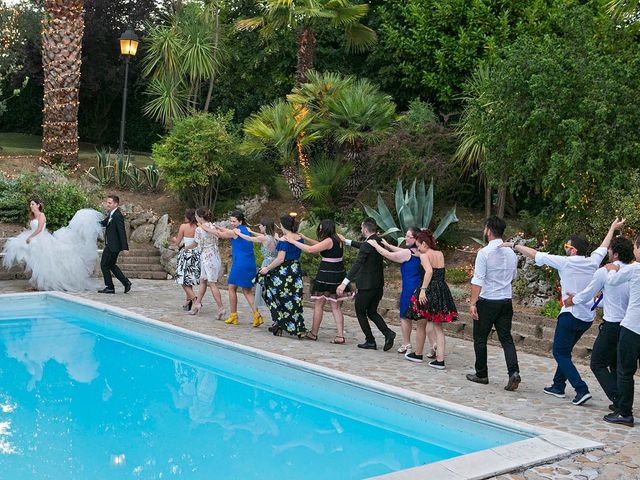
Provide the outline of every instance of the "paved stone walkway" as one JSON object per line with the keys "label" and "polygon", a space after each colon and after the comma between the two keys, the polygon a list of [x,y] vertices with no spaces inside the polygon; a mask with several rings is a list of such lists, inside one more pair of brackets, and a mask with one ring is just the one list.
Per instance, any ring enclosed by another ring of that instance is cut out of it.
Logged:
{"label": "paved stone walkway", "polygon": [[[232,327],[214,319],[215,309],[212,297],[208,295],[203,309],[198,317],[185,316],[181,309],[183,298],[182,290],[171,281],[137,280],[130,294],[107,296],[91,292],[78,295],[84,298],[105,302],[149,317],[210,335],[389,384],[543,427],[564,431],[603,443],[606,448],[573,456],[564,460],[497,477],[502,480],[574,479],[579,480],[640,479],[640,425],[637,419],[635,428],[617,427],[601,421],[609,403],[587,366],[577,366],[595,397],[585,405],[578,407],[570,403],[573,393],[569,387],[565,400],[542,395],[542,388],[550,383],[555,367],[554,360],[530,354],[518,353],[523,383],[515,393],[502,390],[507,378],[501,348],[489,346],[490,384],[486,386],[469,383],[464,375],[473,371],[474,356],[472,343],[461,339],[448,339],[446,360],[447,370],[436,371],[427,365],[408,362],[394,349],[388,352],[357,349],[356,344],[363,340],[356,318],[345,317],[346,345],[330,344],[335,334],[335,325],[330,313],[326,313],[317,342],[272,336],[266,329],[268,323],[259,328],[252,328],[248,306],[240,295],[240,324]],[[25,291],[26,281],[2,281],[0,285],[0,293]],[[636,412],[640,412],[640,385],[637,385],[635,398]],[[306,310],[307,326],[311,325],[311,310]],[[379,334],[378,345],[382,347],[383,339]],[[223,290],[223,300],[227,303],[226,294]]]}

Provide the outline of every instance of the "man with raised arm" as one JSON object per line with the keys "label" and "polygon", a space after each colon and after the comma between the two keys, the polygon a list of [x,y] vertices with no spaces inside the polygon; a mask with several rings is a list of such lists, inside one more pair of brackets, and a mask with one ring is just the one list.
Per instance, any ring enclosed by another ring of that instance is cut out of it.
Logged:
{"label": "man with raised arm", "polygon": [[[629,300],[629,284],[625,282],[615,286],[606,284],[608,271],[606,266],[598,269],[587,287],[574,296],[569,295],[564,301],[564,305],[568,307],[580,304],[593,304],[591,311],[599,304],[603,308],[604,314],[603,322],[599,325],[599,332],[592,349],[590,367],[603,390],[612,403],[609,407],[612,412],[616,410],[618,396],[617,381],[617,352],[620,323],[624,318]],[[626,268],[634,259],[634,247],[632,241],[621,236],[613,239],[608,249],[609,262],[621,268]],[[603,292],[594,303],[593,300],[599,292]]]}
{"label": "man with raised arm", "polygon": [[[563,305],[557,320],[552,349],[557,366],[552,385],[543,389],[545,394],[561,398],[565,397],[566,382],[568,381],[576,391],[576,395],[572,401],[573,405],[582,405],[593,397],[572,361],[572,352],[575,345],[586,331],[591,327],[595,314],[587,305]],[[623,225],[624,220],[615,219],[600,246],[587,257],[588,242],[578,235],[572,235],[564,245],[565,256],[548,254],[523,245],[503,244],[504,247],[513,247],[517,252],[534,259],[537,266],[548,266],[557,270],[560,278],[562,298],[580,292],[586,288],[604,258],[615,231]]]}

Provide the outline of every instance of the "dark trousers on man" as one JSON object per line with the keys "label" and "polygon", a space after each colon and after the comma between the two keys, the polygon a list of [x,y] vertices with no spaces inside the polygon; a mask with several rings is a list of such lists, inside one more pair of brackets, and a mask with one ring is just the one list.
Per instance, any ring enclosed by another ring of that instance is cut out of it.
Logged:
{"label": "dark trousers on man", "polygon": [[392,331],[387,325],[383,318],[377,311],[379,304],[383,296],[383,288],[371,289],[362,290],[358,289],[355,299],[355,310],[358,321],[362,330],[365,335],[366,342],[375,342],[375,338],[372,333],[369,323],[370,319],[382,333],[387,337]]}
{"label": "dark trousers on man", "polygon": [[617,385],[617,355],[618,341],[620,326],[620,322],[613,322],[603,321],[599,327],[599,332],[593,346],[590,363],[590,367],[601,387],[609,399],[613,404],[617,403],[618,392]]}
{"label": "dark trousers on man", "polygon": [[557,368],[553,380],[553,386],[557,391],[565,392],[567,379],[578,395],[583,395],[589,391],[587,384],[583,381],[578,371],[572,361],[572,351],[575,345],[586,331],[591,327],[592,322],[581,321],[568,312],[564,312],[558,316],[553,343],[552,352],[557,364]]}
{"label": "dark trousers on man", "polygon": [[101,269],[104,279],[105,286],[113,290],[114,286],[111,273],[125,286],[129,284],[130,282],[116,264],[120,252],[113,252],[105,247],[101,259]]}
{"label": "dark trousers on man", "polygon": [[513,311],[511,299],[494,300],[490,300],[479,298],[476,304],[478,315],[478,320],[473,321],[473,334],[475,357],[475,364],[476,376],[479,378],[488,378],[487,355],[487,340],[491,332],[492,328],[495,328],[499,340],[502,346],[509,376],[515,373],[519,373],[519,369],[516,350],[511,333]]}
{"label": "dark trousers on man", "polygon": [[634,396],[634,376],[637,370],[640,359],[640,335],[621,325],[619,337],[617,355],[617,378],[618,400],[616,405],[622,416],[632,416]]}

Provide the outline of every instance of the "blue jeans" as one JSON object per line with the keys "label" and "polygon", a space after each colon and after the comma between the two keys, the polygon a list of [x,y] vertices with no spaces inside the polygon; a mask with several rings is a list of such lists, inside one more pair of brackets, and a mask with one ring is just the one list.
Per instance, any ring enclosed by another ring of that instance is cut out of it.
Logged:
{"label": "blue jeans", "polygon": [[553,380],[553,387],[558,390],[564,392],[567,379],[579,395],[587,393],[589,391],[588,387],[581,377],[572,361],[572,350],[581,337],[591,326],[593,322],[585,322],[575,318],[570,312],[564,312],[559,315],[557,321],[552,349],[554,358],[557,363],[557,368]]}

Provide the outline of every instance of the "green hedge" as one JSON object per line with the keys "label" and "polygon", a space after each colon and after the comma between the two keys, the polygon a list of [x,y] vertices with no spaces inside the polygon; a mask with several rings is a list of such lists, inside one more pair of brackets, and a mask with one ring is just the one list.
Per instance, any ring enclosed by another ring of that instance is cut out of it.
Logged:
{"label": "green hedge", "polygon": [[8,223],[20,223],[25,224],[28,220],[28,199],[33,196],[39,197],[44,206],[44,211],[47,218],[47,229],[55,230],[67,224],[78,209],[85,208],[95,208],[96,204],[92,200],[92,193],[84,190],[73,182],[53,182],[37,174],[31,173],[29,174],[21,174],[15,177],[0,176],[0,221]]}

